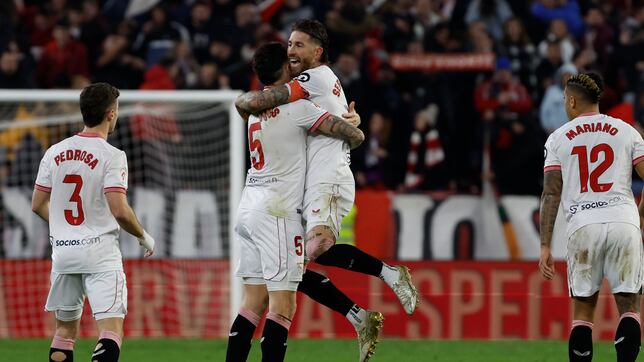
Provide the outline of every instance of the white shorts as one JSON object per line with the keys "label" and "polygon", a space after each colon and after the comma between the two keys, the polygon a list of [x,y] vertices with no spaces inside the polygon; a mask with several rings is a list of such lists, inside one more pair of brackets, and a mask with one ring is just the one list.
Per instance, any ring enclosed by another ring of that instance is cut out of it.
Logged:
{"label": "white shorts", "polygon": [[238,219],[235,231],[235,240],[240,246],[240,260],[237,268],[236,275],[243,278],[244,284],[266,284],[268,291],[296,291],[299,283],[302,279],[304,267],[304,249],[303,230],[301,221],[278,217],[262,212],[250,210],[239,210]]}
{"label": "white shorts", "polygon": [[82,313],[85,296],[88,298],[95,320],[118,317],[123,318],[127,313],[127,289],[124,271],[108,271],[100,273],[78,274],[63,274],[51,272],[51,285],[44,310],[56,312],[56,316],[59,320],[68,321],[79,319]]}
{"label": "white shorts", "polygon": [[569,292],[570,296],[587,297],[594,295],[600,289],[604,276],[608,280],[613,294],[618,293],[640,293],[644,279],[644,258],[641,233],[639,228],[631,224],[625,223],[603,223],[599,224],[590,224],[582,227],[573,233],[569,239],[567,257]]}
{"label": "white shorts", "polygon": [[323,225],[330,227],[337,239],[340,231],[342,220],[352,209],[355,197],[355,187],[351,185],[325,184],[318,184],[306,190],[304,197],[304,211],[303,215],[306,222],[306,229],[307,233],[316,226]]}

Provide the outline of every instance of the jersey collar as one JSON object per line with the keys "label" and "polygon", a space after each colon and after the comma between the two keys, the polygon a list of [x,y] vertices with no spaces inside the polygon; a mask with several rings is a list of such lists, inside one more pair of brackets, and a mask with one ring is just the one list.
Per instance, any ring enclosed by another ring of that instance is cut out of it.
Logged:
{"label": "jersey collar", "polygon": [[588,112],[581,114],[577,117],[582,117],[587,116],[596,115],[600,114],[597,112]]}
{"label": "jersey collar", "polygon": [[85,132],[81,132],[77,133],[77,136],[93,138],[102,138],[102,137],[99,133]]}

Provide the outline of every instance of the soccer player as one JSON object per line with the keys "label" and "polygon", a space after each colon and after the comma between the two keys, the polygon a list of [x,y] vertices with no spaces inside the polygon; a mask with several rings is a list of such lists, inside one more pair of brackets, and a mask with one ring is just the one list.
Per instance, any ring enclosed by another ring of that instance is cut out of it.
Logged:
{"label": "soccer player", "polygon": [[83,131],[50,147],[41,160],[32,199],[32,210],[49,223],[52,254],[51,285],[45,309],[55,313],[56,328],[49,354],[49,361],[73,361],[73,347],[78,334],[85,296],[87,296],[99,331],[99,338],[91,359],[96,362],[111,362],[118,361],[123,333],[123,323],[127,310],[127,291],[118,239],[120,227],[136,237],[145,249],[145,257],[152,256],[155,241],[141,226],[127,200],[128,172],[126,154],[106,142],[107,136],[114,131],[118,116],[118,89],[106,83],[96,83],[85,87],[80,94],[80,107],[84,125]]}
{"label": "soccer player", "polygon": [[[248,120],[248,138],[252,165],[247,174],[246,183],[239,206],[235,239],[242,246],[237,273],[243,280],[244,296],[242,306],[230,330],[226,361],[233,362],[245,361],[250,350],[250,340],[268,302],[268,313],[261,340],[262,361],[284,361],[288,331],[296,309],[295,293],[304,271],[304,255],[303,230],[301,216],[306,168],[306,149],[307,133],[319,134],[337,138],[346,142],[354,149],[365,139],[362,132],[339,117],[334,116],[308,100],[300,100],[292,103],[273,108],[261,119],[241,111],[241,115]],[[253,68],[263,85],[278,86],[284,84],[290,79],[286,48],[278,43],[268,43],[258,48],[253,59]]]}
{"label": "soccer player", "polygon": [[570,121],[551,134],[545,145],[544,188],[541,200],[541,253],[539,268],[545,278],[552,279],[555,272],[551,249],[552,234],[560,202],[562,202],[567,222],[567,259],[569,292],[574,304],[573,321],[569,339],[569,361],[591,361],[593,353],[592,339],[593,319],[599,290],[605,276],[608,280],[621,318],[615,334],[615,346],[618,362],[635,361],[640,350],[640,303],[644,273],[642,239],[640,228],[644,213],[644,202],[640,202],[638,213],[631,188],[633,168],[644,179],[644,141],[638,132],[625,122],[599,113],[598,103],[603,91],[603,82],[599,74],[577,74],[568,80],[564,93],[566,113]]}
{"label": "soccer player", "polygon": [[[349,166],[350,158],[347,145],[343,141],[319,136],[308,136],[306,185],[304,201],[304,217],[307,231],[306,244],[307,257],[322,265],[333,266],[379,277],[393,289],[407,314],[413,314],[418,300],[418,292],[412,283],[408,268],[403,266],[392,267],[351,245],[335,245],[342,219],[351,209],[355,195],[355,185],[353,176]],[[253,114],[302,98],[308,98],[338,117],[348,110],[347,102],[341,84],[333,72],[326,64],[328,60],[328,36],[324,25],[314,20],[300,20],[293,26],[288,45],[291,76],[298,76],[295,80],[283,86],[274,87],[264,92],[257,91],[245,93],[236,102],[238,108]],[[305,278],[299,288],[308,295],[322,283],[312,281],[310,284]],[[365,310],[355,306],[354,310],[345,315],[353,323],[353,314],[363,320],[367,315]],[[368,342],[375,336],[365,336],[358,330],[362,354],[363,341]],[[333,309],[341,313],[345,309]]]}

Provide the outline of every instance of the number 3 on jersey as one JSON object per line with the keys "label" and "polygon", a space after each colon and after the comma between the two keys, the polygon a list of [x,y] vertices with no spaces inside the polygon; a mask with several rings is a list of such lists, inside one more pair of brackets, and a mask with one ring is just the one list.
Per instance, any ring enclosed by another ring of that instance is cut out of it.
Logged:
{"label": "number 3 on jersey", "polygon": [[571,155],[577,155],[579,162],[579,174],[581,187],[580,192],[584,193],[588,191],[588,184],[590,179],[590,186],[593,192],[606,192],[610,190],[613,184],[612,182],[608,183],[599,183],[598,178],[614,163],[614,153],[612,149],[608,144],[603,143],[597,145],[590,150],[590,163],[596,163],[599,159],[599,153],[604,153],[604,159],[589,175],[588,154],[586,146],[577,146],[572,149]]}
{"label": "number 3 on jersey", "polygon": [[254,138],[254,133],[261,130],[261,123],[262,122],[258,121],[250,124],[248,130],[248,136],[250,152],[251,161],[252,167],[257,170],[261,170],[264,166],[265,162],[264,159],[264,155],[262,145],[260,139]]}
{"label": "number 3 on jersey", "polygon": [[81,175],[72,174],[68,174],[63,178],[63,183],[75,184],[74,190],[69,200],[71,202],[76,203],[77,212],[76,210],[77,216],[74,216],[74,211],[69,209],[64,210],[65,219],[70,225],[77,226],[82,224],[84,220],[84,213],[83,209],[82,200],[80,196],[80,192],[83,185],[83,181]]}

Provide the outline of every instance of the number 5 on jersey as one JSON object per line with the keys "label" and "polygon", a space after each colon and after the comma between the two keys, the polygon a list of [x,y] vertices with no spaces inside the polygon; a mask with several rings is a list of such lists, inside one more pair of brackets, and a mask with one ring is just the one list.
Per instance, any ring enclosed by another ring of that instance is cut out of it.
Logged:
{"label": "number 5 on jersey", "polygon": [[572,149],[571,155],[577,155],[579,163],[579,172],[581,188],[579,192],[584,193],[588,191],[588,184],[590,179],[590,186],[593,192],[606,192],[610,190],[613,184],[612,182],[608,183],[599,183],[599,177],[614,163],[614,153],[612,149],[608,144],[603,143],[597,145],[590,150],[590,163],[596,163],[599,159],[599,153],[604,153],[604,159],[589,175],[588,154],[586,146],[577,146]]}
{"label": "number 5 on jersey", "polygon": [[254,133],[257,131],[261,131],[261,121],[249,124],[248,135],[250,154],[252,167],[257,170],[261,170],[264,166],[265,162],[264,159],[264,155],[262,145],[260,139],[254,137]]}

